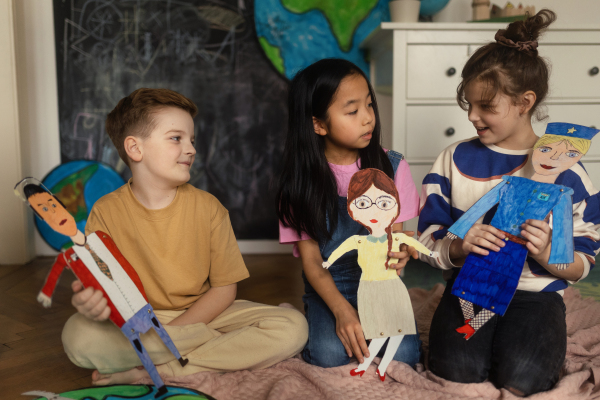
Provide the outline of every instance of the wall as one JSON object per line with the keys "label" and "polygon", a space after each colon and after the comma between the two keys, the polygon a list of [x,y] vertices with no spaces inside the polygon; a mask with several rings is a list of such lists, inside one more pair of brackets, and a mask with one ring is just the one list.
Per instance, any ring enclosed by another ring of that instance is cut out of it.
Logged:
{"label": "wall", "polygon": [[[519,1],[525,6],[535,6],[537,12],[543,8],[548,8],[556,12],[558,17],[557,23],[566,23],[597,24],[600,13],[600,1],[596,0],[524,0],[520,1],[514,0],[511,2],[518,7]],[[471,20],[472,16],[471,0],[451,0],[441,12],[434,16],[434,22],[465,22]],[[507,0],[491,0],[491,4],[496,4],[501,7],[505,6]]]}
{"label": "wall", "polygon": [[[60,162],[57,92],[56,81],[56,66],[54,46],[54,27],[52,1],[20,0],[15,2],[15,40],[17,52],[17,63],[18,67],[17,80],[19,96],[20,124],[23,162],[23,176],[31,176],[41,179]],[[45,243],[35,228],[31,228],[32,232],[29,236],[29,241],[34,243],[35,255],[53,255],[57,253]],[[27,216],[29,225],[33,225],[31,213],[29,210]]]}
{"label": "wall", "polygon": [[23,167],[23,159],[21,155],[21,137],[19,129],[19,102],[17,86],[17,67],[14,24],[13,18],[15,2],[11,0],[0,0],[0,56],[0,118],[2,122],[0,154],[0,209],[0,264],[12,264],[28,262],[32,256],[32,251],[30,237],[31,229],[25,205],[14,197],[12,193],[13,187],[27,169]]}

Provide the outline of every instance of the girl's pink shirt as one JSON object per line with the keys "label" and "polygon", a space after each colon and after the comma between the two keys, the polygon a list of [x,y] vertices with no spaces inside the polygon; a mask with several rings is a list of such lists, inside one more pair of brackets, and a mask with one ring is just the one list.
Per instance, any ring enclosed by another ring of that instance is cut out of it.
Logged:
{"label": "girl's pink shirt", "polygon": [[[402,160],[399,165],[394,181],[399,194],[401,208],[401,212],[395,222],[397,223],[409,220],[419,215],[419,195],[414,184],[410,171],[409,165],[406,160]],[[360,170],[360,159],[356,163],[349,165],[339,165],[328,163],[336,179],[338,192],[338,196],[347,197],[347,191],[351,177],[355,173]],[[300,256],[297,244],[298,241],[306,240],[311,238],[306,233],[302,232],[300,236],[292,228],[286,227],[285,228],[279,220],[279,242],[282,244],[288,244],[293,243],[293,253],[296,258]]]}

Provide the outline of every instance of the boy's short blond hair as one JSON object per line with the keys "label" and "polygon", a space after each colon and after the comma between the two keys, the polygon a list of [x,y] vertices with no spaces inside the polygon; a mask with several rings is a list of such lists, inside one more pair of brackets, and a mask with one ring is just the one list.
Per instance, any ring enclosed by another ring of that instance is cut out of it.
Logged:
{"label": "boy's short blond hair", "polygon": [[129,159],[124,147],[124,141],[127,136],[134,136],[142,138],[146,138],[151,132],[155,124],[152,114],[162,107],[176,107],[185,110],[194,118],[198,110],[195,104],[188,98],[174,91],[167,89],[140,88],[131,93],[131,94],[120,100],[116,107],[108,114],[105,125],[107,133],[116,148],[121,159],[129,166]]}
{"label": "boy's short blond hair", "polygon": [[591,145],[591,140],[580,138],[568,137],[559,135],[545,134],[538,140],[534,146],[534,150],[542,146],[549,144],[565,141],[572,145],[576,149],[584,155],[586,154],[589,149]]}

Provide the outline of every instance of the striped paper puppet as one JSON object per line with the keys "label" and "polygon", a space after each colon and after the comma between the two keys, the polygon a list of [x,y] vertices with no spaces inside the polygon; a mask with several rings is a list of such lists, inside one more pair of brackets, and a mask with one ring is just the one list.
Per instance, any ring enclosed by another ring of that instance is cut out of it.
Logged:
{"label": "striped paper puppet", "polygon": [[[552,237],[550,255],[548,263],[556,265],[558,270],[567,269],[574,259],[572,188],[554,183],[559,175],[576,164],[589,149],[593,137],[599,130],[578,125],[565,123],[549,123],[545,134],[535,143],[531,160],[535,172],[530,179],[506,175],[502,176],[502,181],[472,206],[449,228],[447,236],[451,238],[463,238],[478,219],[494,206],[498,207],[490,224],[505,233],[505,245],[498,252],[490,251],[487,256],[471,253],[467,257],[453,285],[452,293],[459,298],[465,322],[457,331],[464,334],[467,340],[495,314],[503,316],[516,291],[527,255],[526,241],[520,234],[522,225],[529,219],[544,220],[552,216]],[[483,307],[481,311],[475,315],[473,304]]]}
{"label": "striped paper puppet", "polygon": [[51,307],[52,297],[60,276],[65,268],[70,269],[85,288],[91,287],[102,292],[110,311],[109,319],[120,328],[132,345],[145,368],[158,389],[157,396],[164,394],[167,390],[155,366],[141,342],[140,335],[153,328],[164,343],[184,367],[188,361],[182,357],[164,328],[156,316],[152,307],[149,303],[140,279],[134,269],[121,254],[113,240],[105,232],[97,231],[86,237],[77,227],[73,217],[53,194],[34,178],[25,178],[15,186],[15,194],[30,206],[38,217],[45,221],[54,230],[71,238],[73,246],[59,254],[37,299],[45,307]]}

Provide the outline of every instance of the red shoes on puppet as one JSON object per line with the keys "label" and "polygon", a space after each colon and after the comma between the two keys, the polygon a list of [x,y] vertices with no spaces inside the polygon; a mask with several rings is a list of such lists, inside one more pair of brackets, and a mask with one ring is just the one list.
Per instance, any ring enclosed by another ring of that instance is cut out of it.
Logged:
{"label": "red shoes on puppet", "polygon": [[471,319],[467,319],[469,320],[465,320],[465,325],[462,326],[456,329],[457,332],[465,335],[464,339],[467,340],[471,338],[476,331],[475,330],[472,326],[467,323],[469,323]]}
{"label": "red shoes on puppet", "polygon": [[[364,370],[360,371],[356,368],[350,371],[350,373],[351,376],[358,376],[362,377],[365,372]],[[385,373],[382,375],[380,375],[379,370],[378,368],[376,371],[376,373],[379,377],[379,379],[383,382],[385,379]]]}

